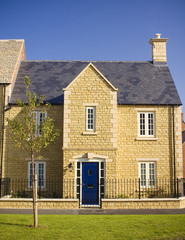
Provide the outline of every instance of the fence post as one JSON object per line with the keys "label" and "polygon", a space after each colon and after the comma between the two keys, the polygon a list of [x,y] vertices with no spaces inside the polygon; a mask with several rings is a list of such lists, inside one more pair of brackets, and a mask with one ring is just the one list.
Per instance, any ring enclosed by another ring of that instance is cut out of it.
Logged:
{"label": "fence post", "polygon": [[140,198],[140,177],[139,179],[139,200]]}
{"label": "fence post", "polygon": [[100,201],[99,199],[100,203],[100,210],[102,208],[102,204],[101,191],[101,179],[99,184],[100,192],[99,190],[100,194],[100,197],[99,195]]}
{"label": "fence post", "polygon": [[81,183],[79,183],[79,209],[80,207],[80,200],[81,188]]}
{"label": "fence post", "polygon": [[41,179],[39,177],[39,199],[41,199]]}
{"label": "fence post", "polygon": [[179,198],[179,181],[177,177],[177,196],[175,197]]}
{"label": "fence post", "polygon": [[176,179],[175,177],[174,180],[174,197],[178,196],[177,195],[177,191],[176,186],[177,186]]}

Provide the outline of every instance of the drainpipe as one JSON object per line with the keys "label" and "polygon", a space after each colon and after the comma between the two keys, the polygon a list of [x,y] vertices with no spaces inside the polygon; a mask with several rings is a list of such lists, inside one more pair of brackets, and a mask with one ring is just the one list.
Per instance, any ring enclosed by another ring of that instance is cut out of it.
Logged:
{"label": "drainpipe", "polygon": [[4,143],[4,124],[5,118],[4,120],[5,114],[4,115],[5,105],[5,96],[6,88],[6,84],[3,84],[3,101],[2,116],[2,136],[1,151],[1,171],[0,175],[1,174],[0,176],[2,177],[2,172],[3,158]]}
{"label": "drainpipe", "polygon": [[176,165],[175,150],[176,150],[175,147],[175,124],[174,109],[174,105],[172,105],[173,111],[173,146],[174,160],[174,194],[176,197]]}

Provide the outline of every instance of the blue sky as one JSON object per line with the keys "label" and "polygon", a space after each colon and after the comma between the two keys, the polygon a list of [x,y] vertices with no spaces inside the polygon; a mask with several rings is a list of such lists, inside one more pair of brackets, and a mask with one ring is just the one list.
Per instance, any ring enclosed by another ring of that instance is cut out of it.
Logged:
{"label": "blue sky", "polygon": [[29,60],[108,60],[131,61],[151,61],[151,49],[149,43],[149,39],[155,37],[155,33],[161,33],[161,37],[168,38],[167,47],[167,61],[185,110],[185,62],[184,58],[185,54],[185,0],[157,0],[153,1],[145,0],[93,0],[29,0],[0,0],[0,39],[25,39],[26,51],[26,58]]}

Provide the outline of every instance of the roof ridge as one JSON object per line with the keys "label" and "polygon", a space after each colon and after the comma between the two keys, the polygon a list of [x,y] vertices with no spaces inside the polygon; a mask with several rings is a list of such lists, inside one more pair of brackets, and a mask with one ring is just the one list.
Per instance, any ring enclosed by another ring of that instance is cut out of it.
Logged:
{"label": "roof ridge", "polygon": [[112,62],[110,63],[114,62],[112,63],[116,62],[114,63],[120,62],[124,62],[122,63],[126,62],[128,62],[135,63],[133,62],[140,63],[152,63],[152,61],[120,61],[122,60],[118,61],[114,61],[110,60],[111,61],[107,60],[24,60],[21,62],[86,62],[88,63],[93,62],[91,63],[98,62]]}
{"label": "roof ridge", "polygon": [[22,39],[0,39],[0,42],[4,42],[17,41],[23,41],[24,42],[26,40]]}

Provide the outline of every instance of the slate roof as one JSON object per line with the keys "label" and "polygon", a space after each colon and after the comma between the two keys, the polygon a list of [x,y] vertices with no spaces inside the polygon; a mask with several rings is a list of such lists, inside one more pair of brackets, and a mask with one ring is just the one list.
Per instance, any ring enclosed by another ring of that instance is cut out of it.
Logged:
{"label": "slate roof", "polygon": [[[181,105],[181,101],[170,73],[168,66],[165,64],[160,63],[156,65],[151,62],[143,62],[101,61],[91,61],[94,66],[108,79],[115,88],[118,88],[118,104],[132,104],[169,105]],[[63,88],[66,88],[69,84],[90,62],[86,61],[22,61],[18,73],[15,85],[13,91],[10,103],[14,104],[19,99],[26,101],[24,82],[24,78],[26,75],[30,77],[32,85],[30,89],[38,94],[38,96],[42,95],[46,96],[46,100],[53,104],[63,104]]]}

